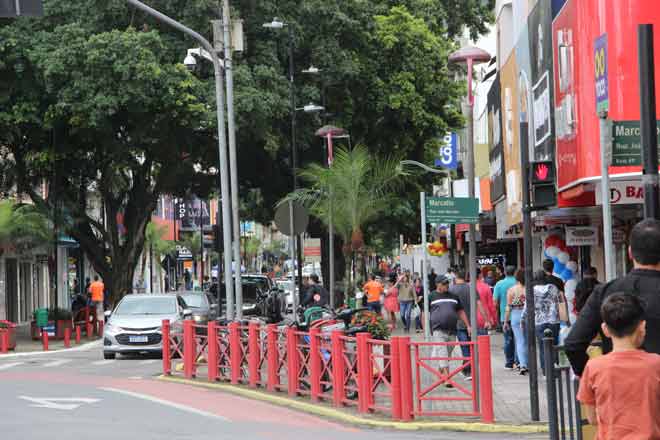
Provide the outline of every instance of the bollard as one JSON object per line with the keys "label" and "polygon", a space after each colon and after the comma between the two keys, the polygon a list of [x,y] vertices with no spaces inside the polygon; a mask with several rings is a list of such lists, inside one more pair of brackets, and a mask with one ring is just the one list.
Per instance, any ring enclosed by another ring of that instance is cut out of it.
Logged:
{"label": "bollard", "polygon": [[342,338],[343,333],[339,330],[333,331],[331,336],[332,350],[332,375],[333,397],[334,405],[338,407],[343,406],[343,402],[345,398],[345,378],[344,355],[344,342]]}
{"label": "bollard", "polygon": [[183,324],[183,338],[184,360],[184,377],[191,380],[195,375],[195,343],[193,320],[185,320]]}
{"label": "bollard", "polygon": [[391,405],[392,417],[394,420],[398,420],[402,419],[401,391],[400,351],[399,337],[392,337],[390,343],[390,365],[391,401]]}
{"label": "bollard", "polygon": [[414,417],[413,392],[412,369],[412,363],[410,349],[410,337],[399,337],[399,363],[401,394],[401,419],[404,421],[411,421]]}
{"label": "bollard", "polygon": [[546,381],[546,390],[548,402],[548,420],[551,440],[560,440],[557,402],[557,390],[555,381],[554,358],[554,340],[552,330],[546,329],[543,336],[543,347],[540,349],[544,350],[544,365]]}
{"label": "bollard", "polygon": [[368,340],[371,334],[367,333],[358,333],[356,337],[357,341],[356,347],[357,353],[357,367],[358,389],[358,411],[361,413],[367,413],[369,410],[370,378],[373,373],[370,367],[369,356],[369,351]]}
{"label": "bollard", "polygon": [[0,331],[0,353],[6,353],[8,352],[9,342],[9,335],[8,331]]}
{"label": "bollard", "polygon": [[48,351],[49,349],[49,338],[48,334],[46,330],[42,328],[42,337],[43,351]]}
{"label": "bollard", "polygon": [[490,337],[486,335],[478,336],[478,356],[479,378],[479,392],[481,419],[483,423],[494,423],[494,417],[492,383],[491,355],[490,348]]}
{"label": "bollard", "polygon": [[267,387],[268,391],[276,391],[277,387],[280,383],[278,371],[279,365],[278,331],[276,324],[269,324],[267,328]]}
{"label": "bollard", "polygon": [[162,321],[161,333],[162,333],[162,359],[163,375],[171,375],[171,362],[170,339],[170,321],[166,319]]}
{"label": "bollard", "polygon": [[97,333],[99,337],[102,337],[103,335],[104,325],[104,321],[97,321]]}
{"label": "bollard", "polygon": [[66,348],[70,348],[71,346],[71,340],[70,342],[71,336],[71,328],[68,327],[64,329],[64,347]]}
{"label": "bollard", "polygon": [[91,339],[93,336],[93,326],[91,322],[87,321],[86,324],[86,335],[88,339]]}
{"label": "bollard", "polygon": [[248,329],[248,361],[249,383],[250,387],[256,388],[259,384],[260,378],[259,366],[261,357],[260,348],[260,327],[258,323],[250,322]]}
{"label": "bollard", "polygon": [[218,354],[217,325],[215,321],[210,321],[207,325],[207,342],[208,346],[207,359],[207,368],[208,380],[212,382],[218,380],[218,369],[219,367]]}
{"label": "bollard", "polygon": [[240,380],[242,371],[241,370],[242,353],[240,329],[240,324],[237,322],[232,322],[228,325],[229,331],[229,335],[230,367],[231,365],[230,379],[232,384],[238,384]]}
{"label": "bollard", "polygon": [[81,340],[81,329],[80,325],[76,325],[75,328],[75,340],[76,344],[80,344]]}
{"label": "bollard", "polygon": [[322,362],[320,350],[320,331],[317,327],[309,330],[309,370],[310,392],[311,401],[317,402],[321,393],[320,379],[321,379]]}
{"label": "bollard", "polygon": [[298,379],[299,367],[299,358],[297,348],[297,342],[296,340],[298,336],[293,328],[288,327],[286,332],[287,350],[287,362],[288,384],[288,394],[294,398],[297,394]]}

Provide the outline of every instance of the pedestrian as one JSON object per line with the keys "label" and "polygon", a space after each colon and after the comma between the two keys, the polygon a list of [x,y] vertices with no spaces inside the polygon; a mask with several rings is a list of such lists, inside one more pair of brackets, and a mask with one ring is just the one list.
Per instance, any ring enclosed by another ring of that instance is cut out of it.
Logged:
{"label": "pedestrian", "polygon": [[612,343],[612,351],[608,354],[594,358],[588,361],[582,373],[577,399],[585,406],[586,416],[590,424],[597,426],[597,439],[660,439],[660,355],[639,349],[643,340],[647,337],[645,316],[654,316],[644,310],[644,305],[639,293],[634,293],[612,293],[604,301],[600,311],[603,322],[602,329]]}
{"label": "pedestrian", "polygon": [[391,322],[391,327],[393,331],[396,327],[396,313],[400,311],[400,307],[398,299],[398,289],[397,284],[390,279],[387,283],[387,287],[384,302],[384,307],[386,311],[386,314],[388,314]]}
{"label": "pedestrian", "polygon": [[484,332],[483,334],[488,334],[488,330],[494,327],[497,322],[496,310],[493,298],[492,288],[485,282],[481,272],[478,272],[476,286],[479,299],[482,305],[477,310],[477,316],[478,328]]}
{"label": "pedestrian", "polygon": [[535,317],[535,332],[540,359],[540,364],[545,375],[544,353],[543,344],[544,333],[546,329],[551,329],[554,345],[558,345],[559,339],[560,324],[559,315],[560,293],[555,283],[548,276],[544,269],[536,272],[533,280],[534,306],[534,311],[529,310],[526,301],[524,306],[521,319],[525,322],[528,314],[533,312]]}
{"label": "pedestrian", "polygon": [[416,300],[416,304],[420,311],[419,315],[415,318],[416,333],[421,333],[423,329],[424,315],[423,317],[424,310],[423,303],[424,297],[424,289],[422,279],[418,276],[417,276],[414,283],[415,294]]}
{"label": "pedestrian", "polygon": [[525,334],[522,316],[526,295],[524,282],[525,278],[523,269],[518,269],[515,274],[516,284],[507,290],[505,314],[503,328],[505,335],[507,330],[512,331],[514,335],[513,339],[515,344],[516,357],[517,357],[521,375],[526,375],[528,372],[528,356],[527,339]]}
{"label": "pedestrian", "polygon": [[192,276],[190,271],[187,267],[184,272],[184,277],[185,289],[188,290],[192,290],[193,285],[192,280]]}
{"label": "pedestrian", "polygon": [[428,279],[428,283],[429,289],[434,289],[436,285],[436,283],[437,275],[434,268],[431,268],[430,272],[427,277]]}
{"label": "pedestrian", "polygon": [[[471,312],[470,289],[469,285],[466,281],[466,277],[465,272],[461,270],[457,270],[453,285],[449,287],[449,292],[458,297],[463,307],[467,317],[469,318]],[[471,356],[470,341],[470,324],[466,325],[462,320],[458,320],[456,329],[457,339],[460,345],[463,357],[468,358]],[[471,366],[467,366],[463,368],[462,373],[468,380],[471,380]],[[477,307],[483,307],[479,298],[477,296]]]}
{"label": "pedestrian", "polygon": [[579,316],[580,311],[583,309],[587,301],[593,292],[596,287],[600,284],[596,278],[586,277],[578,283],[575,290],[574,307],[575,312]]}
{"label": "pedestrian", "polygon": [[[587,350],[589,346],[601,327],[602,319],[600,315],[600,309],[607,296],[617,292],[626,292],[634,294],[647,304],[646,313],[647,326],[645,339],[641,347],[648,352],[660,354],[660,302],[659,298],[660,284],[660,221],[653,219],[646,219],[635,225],[630,234],[629,254],[633,261],[633,270],[627,275],[605,284],[597,285],[581,310],[576,321],[564,343],[566,353],[576,374],[581,376],[588,359]],[[610,340],[606,339],[602,342],[604,354],[613,350]]]}
{"label": "pedestrian", "polygon": [[381,313],[381,296],[384,290],[383,286],[380,282],[376,280],[375,274],[371,274],[367,283],[363,286],[363,290],[366,295],[366,307],[370,310],[380,315]]}
{"label": "pedestrian", "polygon": [[504,327],[507,302],[507,291],[516,284],[516,279],[514,275],[517,269],[513,266],[509,265],[505,269],[505,278],[497,282],[494,288],[493,298],[496,310],[499,314],[499,321],[502,325],[504,340],[505,369],[514,369],[516,354],[514,339],[514,334],[510,326]]}
{"label": "pedestrian", "polygon": [[410,281],[410,277],[409,273],[404,273],[398,283],[398,298],[400,306],[400,316],[406,333],[410,333],[411,321],[410,316],[412,307],[415,301],[415,290]]}
{"label": "pedestrian", "polygon": [[164,277],[164,286],[165,292],[169,292],[170,290],[170,280],[168,275],[166,274]]}
{"label": "pedestrian", "polygon": [[496,281],[493,270],[489,269],[485,270],[484,281],[487,285],[491,287],[491,288],[495,286],[496,282]]}
{"label": "pedestrian", "polygon": [[434,346],[433,353],[433,357],[442,358],[439,362],[440,380],[445,383],[446,388],[453,388],[449,374],[449,362],[455,345],[457,324],[458,320],[462,320],[470,335],[469,322],[462,303],[458,297],[448,291],[449,287],[449,281],[445,276],[440,276],[436,281],[436,289],[431,294],[429,298],[430,314],[430,324],[434,342],[439,342],[443,344]]}
{"label": "pedestrian", "polygon": [[104,293],[105,287],[103,282],[99,280],[99,276],[95,274],[94,278],[94,282],[90,284],[88,293],[90,294],[93,309],[96,313],[96,318],[98,322],[104,322]]}
{"label": "pedestrian", "polygon": [[320,283],[319,276],[316,274],[312,274],[307,281],[307,288],[305,296],[301,302],[301,306],[306,307],[310,307],[314,306],[321,307],[325,307],[329,305],[329,293]]}

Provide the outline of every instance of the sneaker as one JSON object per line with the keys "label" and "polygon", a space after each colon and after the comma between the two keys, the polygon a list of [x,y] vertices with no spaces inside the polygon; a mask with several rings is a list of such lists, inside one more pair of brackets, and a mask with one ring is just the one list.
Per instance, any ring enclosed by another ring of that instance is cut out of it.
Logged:
{"label": "sneaker", "polygon": [[447,388],[454,388],[454,386],[450,383],[446,383],[445,386]]}
{"label": "sneaker", "polygon": [[472,381],[472,377],[470,374],[469,376],[465,376],[465,381]]}
{"label": "sneaker", "polygon": [[519,374],[523,376],[527,375],[528,371],[528,369],[523,367],[523,368],[520,369],[520,373]]}
{"label": "sneaker", "polygon": [[504,367],[505,370],[513,370],[514,368],[513,364],[506,364]]}

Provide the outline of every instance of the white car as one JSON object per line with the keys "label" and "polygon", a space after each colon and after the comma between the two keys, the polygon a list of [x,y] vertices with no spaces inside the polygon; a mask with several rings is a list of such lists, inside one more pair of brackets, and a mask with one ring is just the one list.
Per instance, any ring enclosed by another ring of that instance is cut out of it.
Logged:
{"label": "white car", "polygon": [[106,312],[106,322],[104,329],[103,353],[105,359],[114,359],[117,354],[142,353],[162,353],[162,335],[161,328],[163,320],[169,319],[172,327],[176,328],[182,325],[182,319],[192,318],[192,312],[186,308],[186,304],[180,296],[175,294],[131,294],[124,297],[112,312]]}

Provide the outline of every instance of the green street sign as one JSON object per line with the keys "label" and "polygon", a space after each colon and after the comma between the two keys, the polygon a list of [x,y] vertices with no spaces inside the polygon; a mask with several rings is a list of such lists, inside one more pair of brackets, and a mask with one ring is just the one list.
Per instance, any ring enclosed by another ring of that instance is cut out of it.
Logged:
{"label": "green street sign", "polygon": [[426,223],[449,224],[477,224],[479,221],[479,201],[475,198],[450,198],[432,197],[426,199]]}
{"label": "green street sign", "polygon": [[[640,121],[612,121],[612,145],[611,166],[641,166],[641,142]],[[660,121],[657,121],[657,128],[660,139]]]}

